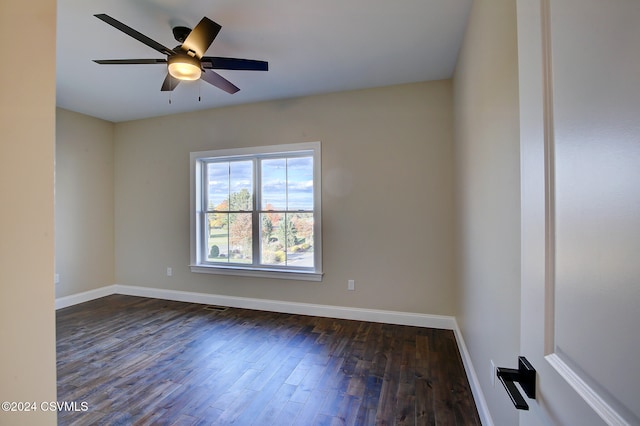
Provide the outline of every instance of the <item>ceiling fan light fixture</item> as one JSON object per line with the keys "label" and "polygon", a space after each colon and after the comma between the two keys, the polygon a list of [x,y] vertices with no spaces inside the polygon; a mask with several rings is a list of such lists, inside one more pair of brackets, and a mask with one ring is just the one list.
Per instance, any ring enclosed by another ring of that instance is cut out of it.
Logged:
{"label": "ceiling fan light fixture", "polygon": [[168,58],[168,71],[171,76],[177,79],[190,81],[199,79],[202,72],[200,62],[198,58],[193,57],[186,55],[173,55]]}

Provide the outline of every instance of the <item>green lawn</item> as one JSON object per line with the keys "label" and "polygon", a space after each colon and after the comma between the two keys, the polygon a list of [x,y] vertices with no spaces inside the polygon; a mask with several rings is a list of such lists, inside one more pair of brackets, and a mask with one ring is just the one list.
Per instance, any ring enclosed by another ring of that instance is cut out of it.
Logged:
{"label": "green lawn", "polygon": [[[225,263],[230,261],[229,256],[228,237],[227,228],[221,228],[219,229],[213,229],[208,240],[208,249],[207,253],[210,253],[210,250],[213,245],[217,245],[219,248],[219,256],[215,258],[208,257],[209,261],[225,262]],[[238,256],[231,259],[231,263],[252,263],[252,260],[249,258],[242,258]]]}
{"label": "green lawn", "polygon": [[[210,253],[210,250],[213,245],[217,245],[219,249],[219,254],[216,258],[206,257],[210,261],[225,263],[241,263],[248,264],[252,263],[252,259],[240,257],[236,254],[232,254],[232,258],[229,260],[228,234],[226,228],[222,228],[218,229],[212,229],[208,241],[208,248],[207,253]],[[290,253],[286,256],[290,258],[290,262],[297,258],[300,263],[299,266],[311,266],[313,261],[313,251],[307,252],[303,250],[297,253]],[[267,262],[270,264],[277,264],[281,262],[276,261],[273,263]]]}

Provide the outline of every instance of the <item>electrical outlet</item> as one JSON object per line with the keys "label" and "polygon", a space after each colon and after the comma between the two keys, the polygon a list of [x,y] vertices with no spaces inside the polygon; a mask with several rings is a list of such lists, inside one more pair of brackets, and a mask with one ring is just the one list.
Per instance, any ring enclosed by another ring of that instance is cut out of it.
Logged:
{"label": "electrical outlet", "polygon": [[169,277],[173,276],[172,275],[172,269],[171,267],[167,267],[166,270],[166,275]]}
{"label": "electrical outlet", "polygon": [[59,284],[60,282],[60,274],[56,273],[54,276],[54,282],[55,284]]}
{"label": "electrical outlet", "polygon": [[355,280],[351,280],[353,279],[349,280],[348,281],[348,290],[353,291],[355,290]]}
{"label": "electrical outlet", "polygon": [[490,361],[491,367],[491,373],[490,380],[492,387],[495,387],[496,382],[497,372],[496,366],[493,360]]}

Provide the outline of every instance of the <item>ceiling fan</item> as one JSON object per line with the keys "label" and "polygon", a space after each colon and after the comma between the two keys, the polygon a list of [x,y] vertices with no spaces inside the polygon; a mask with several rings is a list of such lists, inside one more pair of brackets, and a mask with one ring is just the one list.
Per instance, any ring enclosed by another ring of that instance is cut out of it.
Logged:
{"label": "ceiling fan", "polygon": [[94,16],[146,45],[167,56],[167,59],[127,59],[93,60],[99,64],[117,65],[128,64],[167,64],[168,73],[161,87],[162,91],[173,91],[180,81],[201,79],[226,92],[232,94],[240,90],[239,88],[213,70],[214,69],[268,71],[268,62],[256,60],[220,57],[213,57],[203,56],[218,34],[221,29],[220,25],[205,17],[192,29],[187,27],[179,26],[173,28],[174,38],[181,44],[171,49],[157,42],[119,21],[105,14],[96,14]]}

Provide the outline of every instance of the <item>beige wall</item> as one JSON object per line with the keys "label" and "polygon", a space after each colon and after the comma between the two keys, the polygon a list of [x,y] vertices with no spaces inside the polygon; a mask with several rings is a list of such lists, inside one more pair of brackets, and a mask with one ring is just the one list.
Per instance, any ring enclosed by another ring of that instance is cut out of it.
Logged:
{"label": "beige wall", "polygon": [[[288,301],[447,315],[454,314],[452,235],[453,231],[452,162],[452,105],[451,82],[447,80],[325,95],[218,109],[115,124],[115,224],[116,282],[120,284]],[[322,141],[324,280],[320,283],[197,274],[189,271],[189,151],[290,143],[305,141]],[[357,291],[347,291],[347,279],[355,279]],[[173,267],[173,277],[166,277],[166,267]]]}
{"label": "beige wall", "polygon": [[[0,39],[19,43],[17,51],[38,53],[38,65],[24,67],[0,66],[0,79],[3,83],[0,95],[0,306],[0,401],[56,401],[54,290],[53,280],[54,266],[54,211],[55,71],[55,29],[56,9],[54,0],[36,0],[26,5],[22,0],[3,0],[0,4]],[[56,413],[39,410],[32,413],[15,413],[0,411],[0,424],[40,425],[56,423]],[[26,22],[29,30],[25,31]]]}
{"label": "beige wall", "polygon": [[114,239],[114,124],[105,121],[62,109],[56,109],[56,186],[55,201],[56,219],[56,270],[61,280],[56,287],[56,297],[62,297],[113,284],[115,280]]}
{"label": "beige wall", "polygon": [[457,318],[492,416],[497,425],[512,425],[518,422],[517,413],[500,383],[493,389],[490,383],[490,360],[494,360],[498,366],[515,367],[519,353],[520,305],[520,227],[518,85],[516,11],[515,0],[479,0],[473,2],[467,31],[454,78],[454,94],[457,234],[458,302]]}

